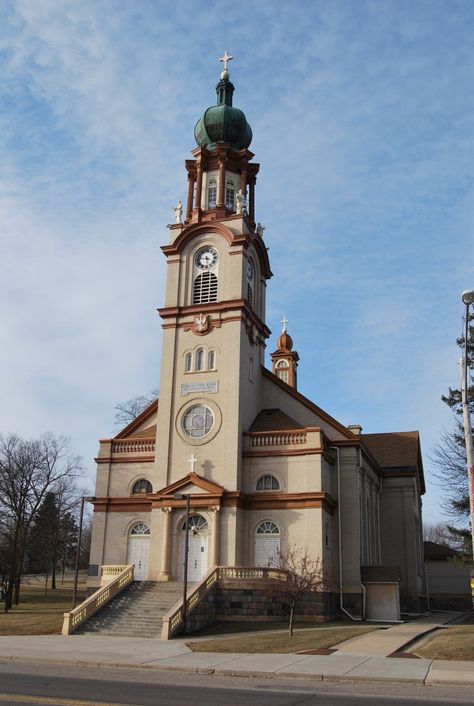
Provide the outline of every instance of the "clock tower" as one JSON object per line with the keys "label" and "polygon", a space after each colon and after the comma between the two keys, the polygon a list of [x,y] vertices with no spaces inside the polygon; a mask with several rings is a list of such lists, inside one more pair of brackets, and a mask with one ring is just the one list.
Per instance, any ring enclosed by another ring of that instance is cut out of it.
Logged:
{"label": "clock tower", "polygon": [[[252,132],[243,112],[232,105],[234,87],[229,78],[227,63],[231,58],[225,53],[224,68],[216,87],[217,103],[205,111],[195,126],[196,148],[192,151],[193,159],[186,161],[188,188],[184,223],[178,206],[175,211],[177,222],[170,226],[170,242],[161,248],[167,260],[167,277],[165,306],[159,309],[163,331],[157,433],[157,451],[154,483],[159,487],[167,487],[187,476],[189,456],[195,458],[194,470],[197,475],[232,492],[241,489],[243,431],[248,431],[262,404],[261,367],[264,361],[265,342],[270,333],[265,323],[265,298],[266,282],[271,276],[267,250],[260,232],[255,229],[255,184],[259,165],[252,162],[253,154],[249,150]],[[237,537],[238,508],[221,509],[221,520],[227,535]],[[235,564],[239,560],[236,542],[226,541],[229,555],[220,557],[221,563]]]}

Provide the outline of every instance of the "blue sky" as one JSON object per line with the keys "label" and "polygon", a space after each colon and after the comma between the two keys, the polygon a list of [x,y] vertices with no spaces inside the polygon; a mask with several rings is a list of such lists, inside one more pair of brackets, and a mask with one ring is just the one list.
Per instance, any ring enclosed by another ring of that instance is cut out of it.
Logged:
{"label": "blue sky", "polygon": [[267,350],[272,351],[284,313],[300,356],[299,389],[343,423],[361,423],[365,432],[420,429],[429,490],[424,503],[426,521],[442,519],[440,490],[430,483],[430,452],[440,433],[452,423],[439,395],[458,384],[456,337],[461,329],[460,291],[474,286],[472,247],[474,218],[474,4],[469,0],[344,0],[223,2],[138,0],[7,0],[0,6],[0,312],[3,344],[0,348],[0,430],[33,437],[47,430],[70,435],[75,452],[83,454],[89,478],[93,479],[97,440],[113,434],[114,404],[158,386],[161,331],[156,309],[163,301],[165,267],[159,246],[167,241],[173,205],[186,196],[185,160],[194,146],[193,127],[201,112],[215,101],[214,89],[220,69],[217,59],[227,49],[235,58],[230,64],[235,104],[244,110],[255,134],[251,147],[261,165],[257,186],[257,219],[265,224],[273,273],[267,296],[267,322],[274,333]]}

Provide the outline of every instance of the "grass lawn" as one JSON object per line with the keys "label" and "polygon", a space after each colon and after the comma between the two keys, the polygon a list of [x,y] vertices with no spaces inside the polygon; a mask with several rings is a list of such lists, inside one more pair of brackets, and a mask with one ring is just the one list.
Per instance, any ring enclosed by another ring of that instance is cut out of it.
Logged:
{"label": "grass lawn", "polygon": [[474,660],[474,624],[466,625],[446,628],[436,632],[428,641],[421,646],[412,650],[418,656],[432,659],[455,660]]}
{"label": "grass lawn", "polygon": [[[337,627],[313,627],[302,630],[295,630],[293,637],[289,637],[287,630],[279,632],[252,634],[191,642],[186,645],[194,652],[251,653],[291,653],[309,649],[326,648],[362,634],[378,629],[374,626],[365,626],[361,627],[345,626],[339,623]],[[247,625],[247,630],[255,630],[256,624]],[[273,630],[277,629],[274,622]]]}
{"label": "grass lawn", "polygon": [[[28,577],[23,585],[20,594],[20,604],[6,614],[2,612],[4,608],[4,603],[0,603],[0,635],[28,635],[57,634],[61,632],[63,614],[72,608],[72,575],[66,575],[64,584],[61,584],[61,576],[57,581],[57,589],[53,590],[49,587],[46,595],[44,595],[44,577]],[[81,575],[78,590],[78,603],[85,598],[85,578]]]}

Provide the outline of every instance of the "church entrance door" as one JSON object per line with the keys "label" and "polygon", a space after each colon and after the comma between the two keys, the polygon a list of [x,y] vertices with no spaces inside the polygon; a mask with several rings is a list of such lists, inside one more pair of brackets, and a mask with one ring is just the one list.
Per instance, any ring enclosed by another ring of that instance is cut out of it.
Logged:
{"label": "church entrance door", "polygon": [[280,534],[279,529],[276,524],[270,521],[263,521],[257,528],[255,542],[255,565],[261,567],[277,566],[278,558],[280,548]]}
{"label": "church entrance door", "polygon": [[144,523],[140,522],[135,524],[131,529],[128,541],[127,556],[127,564],[134,564],[134,581],[146,581],[148,578],[148,572],[150,541],[150,528]]}
{"label": "church entrance door", "polygon": [[[189,517],[188,546],[188,581],[193,582],[200,581],[207,569],[208,545],[208,525],[204,517],[200,515],[193,515]],[[180,544],[178,579],[183,581],[184,577],[185,534],[185,523],[183,523]]]}

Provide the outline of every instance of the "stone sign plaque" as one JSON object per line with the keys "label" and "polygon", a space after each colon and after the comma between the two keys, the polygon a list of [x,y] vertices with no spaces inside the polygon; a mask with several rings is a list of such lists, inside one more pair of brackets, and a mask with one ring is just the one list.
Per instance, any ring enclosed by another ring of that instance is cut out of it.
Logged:
{"label": "stone sign plaque", "polygon": [[210,382],[192,383],[185,383],[181,384],[181,395],[184,396],[191,394],[199,393],[210,394],[214,394],[218,392],[218,381],[208,381]]}

